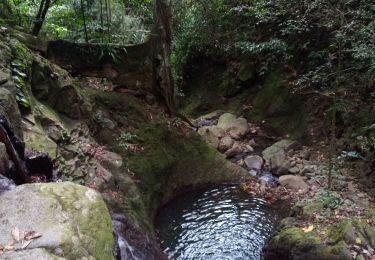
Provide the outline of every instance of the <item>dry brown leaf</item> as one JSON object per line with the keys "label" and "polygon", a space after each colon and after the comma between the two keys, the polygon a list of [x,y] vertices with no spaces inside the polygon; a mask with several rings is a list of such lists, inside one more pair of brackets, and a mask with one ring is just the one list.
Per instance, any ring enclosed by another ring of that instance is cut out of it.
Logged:
{"label": "dry brown leaf", "polygon": [[19,242],[21,240],[20,237],[20,231],[18,227],[14,227],[11,233],[13,238],[16,242]]}
{"label": "dry brown leaf", "polygon": [[13,251],[15,247],[16,241],[14,240],[12,240],[9,244],[4,247],[4,251]]}
{"label": "dry brown leaf", "polygon": [[305,232],[306,233],[313,231],[314,227],[315,226],[311,225],[309,226],[301,229]]}
{"label": "dry brown leaf", "polygon": [[43,235],[35,231],[30,231],[26,233],[24,237],[26,241],[27,240],[30,240],[38,238],[42,236]]}

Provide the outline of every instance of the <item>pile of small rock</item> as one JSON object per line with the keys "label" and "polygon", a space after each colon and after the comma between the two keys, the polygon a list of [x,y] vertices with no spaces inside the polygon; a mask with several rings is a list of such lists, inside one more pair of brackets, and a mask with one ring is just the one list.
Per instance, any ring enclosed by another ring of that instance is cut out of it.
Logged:
{"label": "pile of small rock", "polygon": [[272,187],[276,187],[279,183],[286,188],[303,193],[309,191],[309,186],[302,176],[307,180],[309,176],[313,176],[318,168],[309,160],[311,152],[296,141],[285,139],[280,140],[268,147],[263,147],[256,142],[258,135],[265,136],[271,140],[277,140],[277,137],[268,136],[262,132],[259,126],[248,122],[245,118],[226,113],[219,115],[215,112],[207,118],[201,119],[200,127],[198,131],[205,141],[214,147],[228,159],[237,164],[247,169],[252,177],[256,177],[260,183]]}

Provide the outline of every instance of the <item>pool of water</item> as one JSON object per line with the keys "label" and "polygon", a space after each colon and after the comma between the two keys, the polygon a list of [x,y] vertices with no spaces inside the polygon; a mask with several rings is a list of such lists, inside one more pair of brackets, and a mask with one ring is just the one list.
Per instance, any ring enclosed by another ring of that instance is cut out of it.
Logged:
{"label": "pool of water", "polygon": [[273,208],[268,203],[261,199],[254,198],[238,192],[235,186],[223,186],[204,191],[194,191],[177,198],[169,203],[160,210],[155,222],[159,239],[162,246],[169,259],[202,259],[206,260],[211,259],[219,260],[224,259],[261,259],[261,253],[266,241],[273,233],[280,217],[279,211],[277,207]]}

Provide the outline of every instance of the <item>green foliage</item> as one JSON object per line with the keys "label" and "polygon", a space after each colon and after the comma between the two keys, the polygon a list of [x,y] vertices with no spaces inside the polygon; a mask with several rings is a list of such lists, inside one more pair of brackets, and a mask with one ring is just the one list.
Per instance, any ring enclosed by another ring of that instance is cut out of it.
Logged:
{"label": "green foliage", "polygon": [[131,143],[137,136],[131,133],[127,132],[124,132],[120,134],[120,135],[117,139],[119,148],[124,149],[122,150],[128,151],[131,147],[132,143]]}
{"label": "green foliage", "polygon": [[[87,32],[89,42],[95,42],[130,44],[134,44],[144,42],[147,38],[150,32],[150,27],[152,23],[152,6],[153,4],[151,0],[96,0],[92,1],[86,0],[61,0],[57,1],[53,1],[48,11],[46,19],[43,24],[42,30],[40,36],[52,39],[64,39],[79,42],[85,42],[85,29]],[[30,32],[33,26],[40,2],[35,0],[2,0],[15,12],[14,22],[23,27],[24,31]]]}
{"label": "green foliage", "polygon": [[341,199],[339,197],[338,198],[334,192],[327,190],[326,191],[320,192],[318,195],[318,201],[323,203],[325,207],[330,207],[328,208],[336,209],[340,207],[343,203]]}
{"label": "green foliage", "polygon": [[312,89],[323,91],[333,89],[339,89],[343,94],[340,98],[345,99],[349,91],[363,95],[371,90],[375,80],[375,12],[373,2],[369,0],[359,1],[335,1],[311,0],[307,1],[289,0],[272,1],[260,0],[243,0],[225,1],[221,0],[205,1],[196,1],[184,0],[175,2],[174,10],[175,16],[174,40],[173,47],[174,52],[172,61],[176,68],[175,74],[180,81],[185,67],[195,56],[204,55],[216,56],[220,58],[241,57],[247,57],[255,61],[260,75],[275,68],[286,71],[290,76],[290,82],[294,84],[297,91]]}

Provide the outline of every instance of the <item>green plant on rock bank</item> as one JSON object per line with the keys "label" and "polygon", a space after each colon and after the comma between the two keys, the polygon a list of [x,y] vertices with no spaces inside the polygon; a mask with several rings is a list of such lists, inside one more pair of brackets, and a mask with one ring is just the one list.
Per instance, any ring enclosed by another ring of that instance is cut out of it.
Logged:
{"label": "green plant on rock bank", "polygon": [[131,148],[132,144],[131,142],[137,137],[136,135],[129,132],[122,132],[118,138],[117,139],[118,143],[118,147],[124,150],[125,151],[127,151]]}

